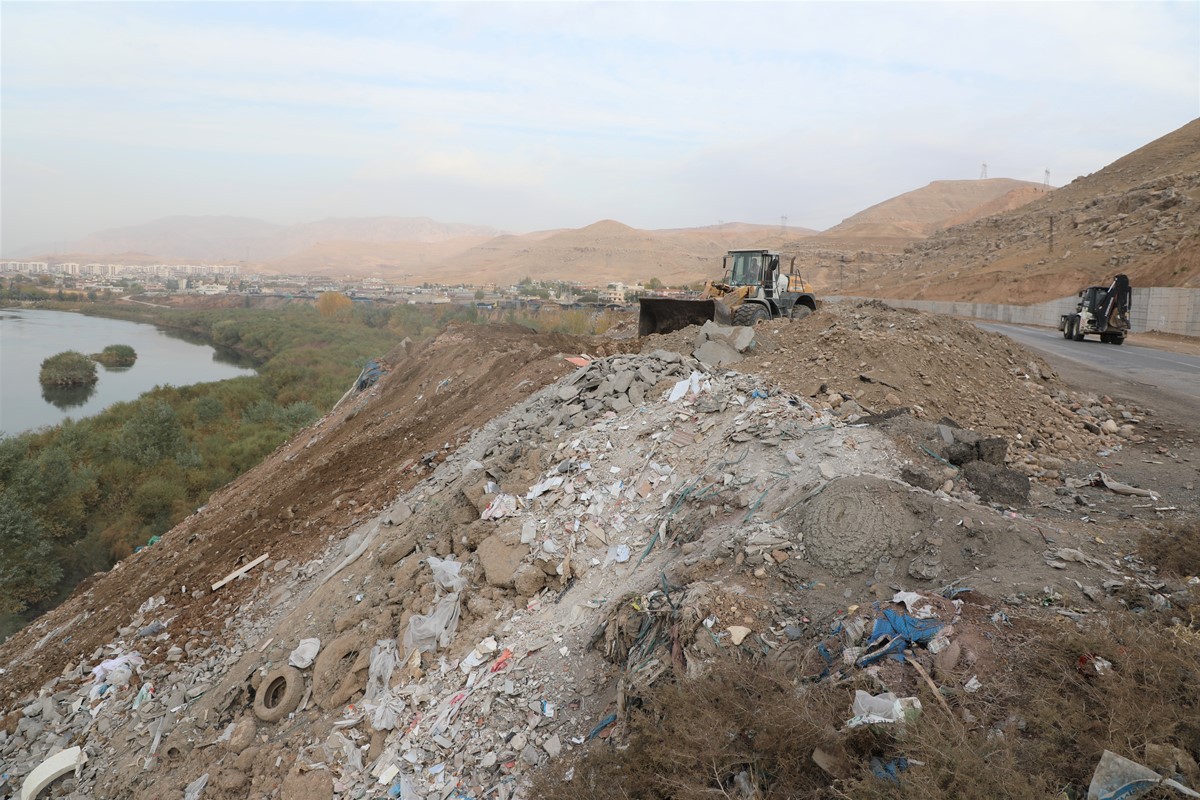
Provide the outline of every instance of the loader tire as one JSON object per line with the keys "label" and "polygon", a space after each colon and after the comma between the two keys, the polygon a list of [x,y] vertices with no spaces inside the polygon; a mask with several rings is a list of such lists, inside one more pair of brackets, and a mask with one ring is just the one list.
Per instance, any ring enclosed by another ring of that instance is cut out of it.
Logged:
{"label": "loader tire", "polygon": [[1072,339],[1073,333],[1073,328],[1072,321],[1069,319],[1064,322],[1063,327],[1063,338],[1067,340]]}
{"label": "loader tire", "polygon": [[1081,320],[1079,318],[1075,318],[1072,326],[1073,334],[1072,338],[1075,342],[1084,341],[1084,334],[1080,329]]}
{"label": "loader tire", "polygon": [[756,303],[744,303],[735,310],[732,319],[734,325],[752,327],[762,321],[768,321],[771,317],[770,312],[764,307]]}
{"label": "loader tire", "polygon": [[255,697],[253,710],[256,717],[265,723],[275,723],[285,718],[299,706],[305,687],[304,678],[298,670],[289,666],[284,666],[269,673],[263,678]]}
{"label": "loader tire", "polygon": [[813,313],[813,309],[805,305],[799,304],[795,304],[792,308],[789,314],[790,319],[794,321],[802,320]]}

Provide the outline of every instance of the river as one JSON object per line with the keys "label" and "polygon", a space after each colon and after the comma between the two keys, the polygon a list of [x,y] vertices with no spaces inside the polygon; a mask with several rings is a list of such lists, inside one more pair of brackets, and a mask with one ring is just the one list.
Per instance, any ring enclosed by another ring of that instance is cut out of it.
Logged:
{"label": "river", "polygon": [[[234,354],[149,325],[67,312],[30,309],[0,308],[0,436],[12,435],[59,423],[68,417],[77,419],[98,413],[114,403],[132,400],[158,385],[182,386],[255,374],[245,360]],[[45,390],[37,379],[43,359],[69,349],[87,354],[96,353],[115,343],[132,346],[139,356],[132,367],[113,370],[97,364],[99,380],[91,387]]]}

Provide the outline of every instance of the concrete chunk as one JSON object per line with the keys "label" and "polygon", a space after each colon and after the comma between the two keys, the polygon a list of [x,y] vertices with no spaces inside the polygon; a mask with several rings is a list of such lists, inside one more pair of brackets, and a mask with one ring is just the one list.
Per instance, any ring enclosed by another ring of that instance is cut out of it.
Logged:
{"label": "concrete chunk", "polygon": [[713,340],[708,340],[695,351],[694,356],[701,362],[710,366],[722,366],[742,361],[743,357],[732,346]]}

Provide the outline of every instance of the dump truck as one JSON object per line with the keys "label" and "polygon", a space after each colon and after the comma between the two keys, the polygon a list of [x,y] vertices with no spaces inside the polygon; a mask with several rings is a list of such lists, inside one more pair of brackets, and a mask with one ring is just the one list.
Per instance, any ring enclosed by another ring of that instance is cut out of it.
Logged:
{"label": "dump truck", "polygon": [[1095,286],[1085,288],[1079,292],[1079,299],[1075,312],[1060,315],[1059,328],[1065,338],[1083,342],[1085,335],[1098,335],[1103,343],[1122,345],[1131,328],[1129,318],[1132,291],[1128,277],[1118,273],[1109,287]]}
{"label": "dump truck", "polygon": [[761,321],[780,318],[802,319],[817,309],[818,302],[810,286],[795,269],[795,258],[792,256],[786,275],[781,270],[782,257],[779,253],[764,249],[730,250],[723,259],[724,274],[722,281],[709,281],[698,299],[682,299],[661,297],[644,297],[640,299],[639,336],[668,333],[711,320],[721,324],[752,326]]}

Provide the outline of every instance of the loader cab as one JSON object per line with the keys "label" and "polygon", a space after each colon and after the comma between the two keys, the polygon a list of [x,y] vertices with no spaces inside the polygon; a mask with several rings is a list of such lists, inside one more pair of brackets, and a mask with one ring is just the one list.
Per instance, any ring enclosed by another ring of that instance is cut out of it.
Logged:
{"label": "loader cab", "polygon": [[766,251],[730,251],[725,258],[725,270],[728,277],[728,284],[735,286],[762,286],[764,265],[768,255]]}
{"label": "loader cab", "polygon": [[1097,313],[1107,294],[1107,287],[1099,286],[1092,286],[1081,291],[1079,295],[1079,310],[1086,310],[1093,314]]}

